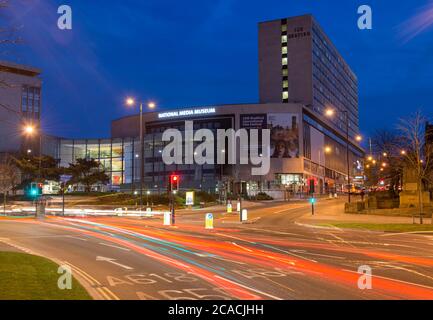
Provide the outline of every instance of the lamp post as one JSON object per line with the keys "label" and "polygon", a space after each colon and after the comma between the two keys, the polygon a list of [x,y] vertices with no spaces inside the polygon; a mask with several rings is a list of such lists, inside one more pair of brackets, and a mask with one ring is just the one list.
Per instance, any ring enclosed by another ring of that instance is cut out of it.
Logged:
{"label": "lamp post", "polygon": [[[39,129],[37,133],[39,137],[39,150],[38,169],[38,178],[41,179],[41,171],[42,151],[42,132],[40,128]],[[34,126],[30,124],[24,127],[24,131],[26,135],[31,136],[35,134],[36,130]],[[31,153],[31,149],[28,149],[27,152],[29,154]]]}
{"label": "lamp post", "polygon": [[[143,205],[143,191],[144,169],[144,141],[143,124],[143,102],[140,102],[139,107],[139,117],[140,145],[140,210],[142,209]],[[130,106],[134,106],[136,103],[134,98],[130,97],[126,99],[126,105]],[[147,104],[149,109],[154,109],[156,105],[155,104],[154,102],[150,102]],[[134,180],[132,183],[134,184]]]}
{"label": "lamp post", "polygon": [[[338,112],[340,112],[345,114],[346,134],[346,161],[347,169],[348,189],[348,202],[351,203],[351,190],[350,169],[349,148],[349,115],[347,110],[342,110]],[[335,110],[333,109],[327,109],[325,113],[326,117],[331,117],[335,115]],[[359,142],[363,139],[358,134],[355,138],[356,141]]]}

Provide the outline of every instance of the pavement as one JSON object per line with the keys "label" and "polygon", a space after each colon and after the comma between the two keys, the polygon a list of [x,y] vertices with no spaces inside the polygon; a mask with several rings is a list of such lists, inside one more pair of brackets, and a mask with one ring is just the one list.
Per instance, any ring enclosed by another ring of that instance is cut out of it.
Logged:
{"label": "pavement", "polygon": [[[214,229],[204,229],[205,211],[186,210],[177,214],[175,226],[163,226],[162,217],[144,218],[112,217],[71,218],[49,217],[42,219],[0,219],[0,243],[50,258],[61,264],[69,265],[78,279],[96,299],[110,300],[125,299],[165,300],[186,299],[215,299],[219,300],[260,299],[433,299],[433,237],[428,235],[383,233],[379,232],[318,227],[310,223],[311,207],[306,201],[293,203],[269,203],[248,208],[249,223],[240,223],[238,214],[226,214],[214,207]],[[343,200],[322,200],[317,203],[315,217],[330,217],[335,210],[341,214]],[[366,270],[371,270],[372,289],[362,289]]]}

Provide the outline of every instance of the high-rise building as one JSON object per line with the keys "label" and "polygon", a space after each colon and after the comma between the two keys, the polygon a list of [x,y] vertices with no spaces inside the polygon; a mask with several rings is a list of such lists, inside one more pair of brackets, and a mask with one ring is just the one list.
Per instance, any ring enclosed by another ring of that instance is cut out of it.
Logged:
{"label": "high-rise building", "polygon": [[[39,145],[38,141],[40,131],[41,105],[41,88],[42,82],[39,76],[41,71],[33,67],[26,66],[4,61],[0,61],[0,153],[17,153],[25,150],[29,152],[38,152]],[[24,126],[32,126],[33,130],[30,134],[24,135]]]}
{"label": "high-rise building", "polygon": [[260,103],[301,103],[307,106],[313,113],[324,116],[326,110],[330,108],[335,111],[335,115],[330,121],[334,128],[340,131],[346,131],[346,114],[349,120],[349,134],[352,139],[359,133],[358,102],[358,84],[356,76],[311,14],[259,23],[259,91]]}

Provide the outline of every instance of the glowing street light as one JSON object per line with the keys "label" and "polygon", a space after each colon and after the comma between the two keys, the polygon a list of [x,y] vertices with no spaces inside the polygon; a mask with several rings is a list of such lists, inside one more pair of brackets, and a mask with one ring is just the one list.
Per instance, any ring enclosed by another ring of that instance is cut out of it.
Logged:
{"label": "glowing street light", "polygon": [[384,157],[387,157],[388,155],[385,151],[383,154]]}
{"label": "glowing street light", "polygon": [[367,161],[373,161],[373,157],[371,156],[370,155],[367,159],[369,160]]}
{"label": "glowing street light", "polygon": [[358,135],[355,137],[355,139],[357,142],[361,142],[362,140],[362,136]]}
{"label": "glowing street light", "polygon": [[[350,176],[349,145],[349,118],[348,111],[346,110],[338,110],[339,113],[344,113],[345,115],[346,129],[346,154],[347,174],[347,178],[349,187],[348,196],[348,201],[350,204],[351,200],[351,185]],[[329,117],[330,118],[334,116],[336,112],[335,109],[331,108],[327,108],[325,111],[325,116]],[[360,136],[357,136],[355,140],[359,141],[362,139]],[[359,138],[360,140],[357,139]]]}
{"label": "glowing street light", "polygon": [[28,125],[24,127],[24,131],[25,133],[30,135],[34,133],[35,132],[35,128],[33,127],[34,126]]}
{"label": "glowing street light", "polygon": [[330,152],[331,154],[332,148],[330,146],[326,146],[325,149],[325,153],[329,154]]}
{"label": "glowing street light", "polygon": [[126,105],[130,106],[134,106],[135,104],[135,100],[133,98],[129,97],[125,100]]}
{"label": "glowing street light", "polygon": [[325,113],[326,116],[330,117],[334,116],[335,112],[335,111],[334,109],[330,109],[330,108],[326,110]]}
{"label": "glowing street light", "polygon": [[406,155],[406,151],[404,150],[402,150],[401,153],[402,155]]}
{"label": "glowing street light", "polygon": [[[141,101],[139,105],[140,119],[140,148],[141,152],[140,161],[140,211],[143,205],[143,191],[144,169],[144,147],[143,134],[144,136],[143,129],[143,104]],[[132,97],[128,97],[124,100],[126,105],[131,107],[136,105],[136,100]],[[157,105],[153,102],[149,102],[147,105],[149,109],[154,109]]]}

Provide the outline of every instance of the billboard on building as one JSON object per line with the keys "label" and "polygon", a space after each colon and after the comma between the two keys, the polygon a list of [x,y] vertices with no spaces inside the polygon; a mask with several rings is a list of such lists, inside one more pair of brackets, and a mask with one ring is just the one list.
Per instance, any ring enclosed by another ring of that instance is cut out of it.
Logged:
{"label": "billboard on building", "polygon": [[275,113],[267,115],[267,126],[271,131],[270,152],[271,158],[299,158],[299,134],[298,115],[291,113]]}

